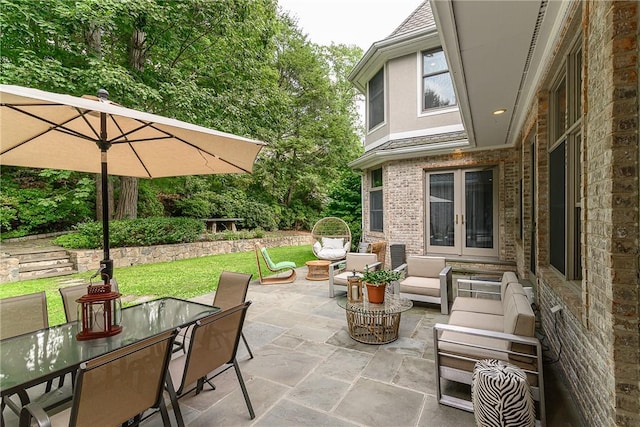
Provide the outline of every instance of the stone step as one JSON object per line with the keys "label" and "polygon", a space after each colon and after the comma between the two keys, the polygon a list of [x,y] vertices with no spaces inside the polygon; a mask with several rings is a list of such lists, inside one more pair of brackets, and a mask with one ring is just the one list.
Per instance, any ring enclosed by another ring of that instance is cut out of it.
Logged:
{"label": "stone step", "polygon": [[45,263],[47,264],[36,265],[20,266],[19,273],[24,273],[41,271],[52,270],[58,269],[56,270],[64,269],[69,267],[73,268],[75,264],[68,262]]}
{"label": "stone step", "polygon": [[68,252],[61,248],[51,248],[44,250],[35,250],[18,252],[14,252],[10,253],[10,255],[19,259],[21,264],[35,261],[46,260],[54,260],[68,258]]}
{"label": "stone step", "polygon": [[60,276],[69,275],[77,273],[77,271],[73,267],[73,263],[71,265],[59,268],[60,267],[45,269],[46,270],[25,271],[27,272],[20,271],[19,276],[19,280],[27,280]]}
{"label": "stone step", "polygon": [[33,268],[50,266],[55,267],[64,264],[70,263],[70,259],[68,255],[64,257],[58,257],[50,259],[42,259],[34,260],[26,262],[20,260],[19,265],[20,270]]}

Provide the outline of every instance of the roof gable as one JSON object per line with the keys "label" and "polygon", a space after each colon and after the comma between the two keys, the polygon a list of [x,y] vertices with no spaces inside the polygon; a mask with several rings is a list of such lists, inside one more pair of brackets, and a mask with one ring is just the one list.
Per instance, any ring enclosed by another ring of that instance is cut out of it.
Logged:
{"label": "roof gable", "polygon": [[387,38],[391,38],[400,35],[408,33],[435,25],[435,21],[429,0],[426,0],[421,4],[405,19],[403,23],[398,26]]}

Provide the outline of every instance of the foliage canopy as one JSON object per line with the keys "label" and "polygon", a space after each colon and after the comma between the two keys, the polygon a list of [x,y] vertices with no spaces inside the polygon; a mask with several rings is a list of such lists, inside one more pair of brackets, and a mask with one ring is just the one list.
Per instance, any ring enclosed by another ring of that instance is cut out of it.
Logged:
{"label": "foliage canopy", "polygon": [[[346,77],[362,53],[358,47],[341,45],[321,46],[311,43],[291,18],[278,11],[276,0],[169,1],[153,0],[2,0],[0,44],[1,82],[74,95],[95,94],[100,87],[109,90],[111,100],[122,105],[265,141],[269,145],[262,151],[252,175],[185,177],[140,182],[138,201],[138,216],[223,214],[247,218],[249,224],[269,229],[309,228],[327,206],[328,194],[352,159],[361,154],[356,92]],[[18,234],[69,229],[71,224],[95,217],[95,191],[87,174],[33,171],[3,167],[0,203],[0,227]],[[116,204],[123,183],[112,176]]]}

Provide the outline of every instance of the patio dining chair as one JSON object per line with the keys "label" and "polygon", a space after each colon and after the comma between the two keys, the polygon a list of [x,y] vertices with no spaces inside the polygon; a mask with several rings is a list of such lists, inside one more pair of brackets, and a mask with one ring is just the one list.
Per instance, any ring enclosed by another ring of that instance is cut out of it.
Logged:
{"label": "patio dining chair", "polygon": [[[75,285],[58,288],[59,292],[62,298],[63,306],[67,323],[78,320],[78,313],[76,300],[88,293],[87,292],[88,282],[83,284]],[[115,279],[111,279],[111,284],[113,292],[119,292],[117,282]]]}
{"label": "patio dining chair", "polygon": [[11,297],[0,299],[0,340],[31,332],[48,327],[48,314],[46,300],[46,293],[43,291],[41,292]]}
{"label": "patio dining chair", "polygon": [[190,334],[189,347],[186,354],[171,360],[169,368],[168,389],[179,426],[184,426],[177,400],[195,390],[197,394],[203,391],[205,383],[209,383],[211,387],[216,390],[210,380],[233,367],[240,385],[251,419],[256,418],[236,357],[237,350],[246,312],[252,301],[247,301],[240,305],[214,314],[196,322]]}
{"label": "patio dining chair", "polygon": [[[46,299],[46,293],[44,291],[30,294],[4,298],[0,299],[0,340],[9,338],[43,329],[48,327],[48,315]],[[14,413],[19,414],[21,407],[29,402],[29,397],[25,390],[17,394],[20,400],[20,406],[9,396],[4,396],[1,401],[0,405],[0,409],[4,410],[7,405]],[[47,391],[51,390],[51,381],[47,385]]]}
{"label": "patio dining chair", "polygon": [[131,420],[139,421],[143,413],[149,409],[159,408],[164,425],[170,425],[167,409],[164,402],[163,395],[168,364],[170,359],[173,339],[178,331],[173,330],[145,339],[91,360],[81,365],[78,372],[72,404],[70,408],[50,416],[36,403],[27,404],[22,410],[20,416],[20,427],[30,427],[34,420],[38,426],[113,426],[127,423]]}
{"label": "patio dining chair", "polygon": [[[245,302],[248,289],[252,276],[251,274],[246,274],[227,271],[223,271],[220,275],[217,288],[214,295],[212,305],[219,308],[223,311],[237,306]],[[188,331],[186,330],[179,335],[175,342],[174,352],[181,350],[186,351],[185,346],[185,337]],[[254,357],[249,345],[243,333],[241,331],[241,337],[248,352],[251,360]]]}

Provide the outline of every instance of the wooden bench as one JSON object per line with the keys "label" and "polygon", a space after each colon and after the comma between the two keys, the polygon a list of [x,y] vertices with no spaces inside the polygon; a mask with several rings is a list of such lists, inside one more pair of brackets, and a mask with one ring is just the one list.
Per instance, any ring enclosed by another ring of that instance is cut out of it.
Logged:
{"label": "wooden bench", "polygon": [[243,218],[208,218],[203,220],[205,223],[207,231],[213,233],[217,232],[220,225],[222,227],[220,231],[224,231],[226,230],[233,231],[237,231],[236,223],[240,222],[244,220]]}

